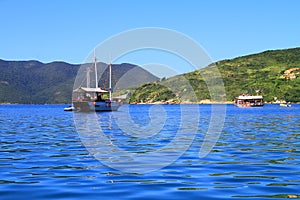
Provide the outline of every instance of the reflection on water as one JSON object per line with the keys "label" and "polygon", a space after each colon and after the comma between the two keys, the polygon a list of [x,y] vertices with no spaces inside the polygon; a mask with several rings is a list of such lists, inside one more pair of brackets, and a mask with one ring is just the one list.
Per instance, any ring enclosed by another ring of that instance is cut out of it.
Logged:
{"label": "reflection on water", "polygon": [[[300,105],[294,105],[290,108],[280,107],[276,105],[267,105],[262,108],[237,108],[228,104],[224,130],[212,151],[205,158],[200,158],[198,153],[207,131],[210,118],[210,105],[200,105],[199,124],[191,145],[175,162],[168,166],[149,173],[128,173],[116,170],[103,164],[93,157],[82,144],[74,126],[72,113],[63,112],[64,105],[0,105],[0,191],[1,199],[20,199],[25,197],[29,199],[103,199],[107,198],[138,199],[142,198],[153,199],[247,199],[251,198],[260,199],[300,198],[299,188],[300,182]],[[119,129],[116,118],[122,118],[122,106],[118,113],[97,113],[96,118],[100,124],[103,132],[109,140],[102,140],[103,145],[110,141],[121,149],[135,153],[143,154],[165,146],[175,137],[172,133],[180,128],[178,121],[180,113],[176,105],[165,106],[166,116],[172,112],[172,117],[167,117],[163,128],[159,134],[149,135],[144,138],[130,136]],[[133,116],[132,120],[138,125],[142,127],[149,123],[150,117],[140,113],[149,113],[149,105],[135,105],[138,114]],[[112,157],[110,162],[119,162]]]}
{"label": "reflection on water", "polygon": [[[181,108],[177,106],[175,108],[164,109],[163,106],[149,105],[141,107],[134,105],[129,106],[123,106],[121,112],[99,113],[75,113],[74,116],[75,125],[83,143],[90,153],[93,156],[107,166],[122,171],[132,173],[145,173],[157,170],[171,164],[181,156],[190,146],[193,141],[198,128],[199,120],[199,112],[191,112],[199,109],[198,105],[185,106]],[[130,112],[131,107],[133,107],[133,111]]]}

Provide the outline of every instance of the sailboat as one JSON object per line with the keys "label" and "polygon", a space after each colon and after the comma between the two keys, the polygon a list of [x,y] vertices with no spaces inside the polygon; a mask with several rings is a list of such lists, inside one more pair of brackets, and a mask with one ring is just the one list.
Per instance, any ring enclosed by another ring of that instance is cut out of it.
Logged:
{"label": "sailboat", "polygon": [[[94,52],[94,59],[95,81],[95,87],[90,87],[90,71],[89,67],[87,70],[87,75],[86,77],[87,83],[86,87],[80,87],[74,90],[73,93],[73,104],[76,111],[88,112],[93,111],[97,112],[108,111],[117,111],[121,104],[112,100],[112,64],[110,63],[108,67],[109,69],[109,87],[107,91],[103,89],[98,86],[97,67],[97,61],[95,51]],[[104,98],[104,96],[107,96],[108,94],[108,98]]]}

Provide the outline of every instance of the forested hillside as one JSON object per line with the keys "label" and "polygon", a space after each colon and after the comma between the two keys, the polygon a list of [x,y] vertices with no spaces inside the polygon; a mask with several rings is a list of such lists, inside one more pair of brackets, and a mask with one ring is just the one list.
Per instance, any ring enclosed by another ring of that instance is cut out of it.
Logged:
{"label": "forested hillside", "polygon": [[[185,101],[196,102],[211,98],[211,94],[209,92],[203,75],[208,74],[212,67],[217,66],[221,74],[225,88],[227,101],[232,101],[237,96],[243,93],[248,94],[260,94],[264,96],[265,101],[274,101],[274,98],[278,100],[283,100],[293,102],[300,102],[300,48],[295,48],[291,49],[266,51],[261,53],[244,56],[228,60],[223,60],[215,63],[205,68],[167,79],[163,81],[145,85],[137,89],[131,97],[130,102],[135,103],[143,102],[145,103],[149,102],[152,103],[157,101],[170,102],[181,102]],[[194,89],[191,91],[187,90],[189,84]],[[220,99],[226,95],[221,92],[220,94]],[[193,98],[191,92],[196,94],[197,98]],[[182,80],[188,80],[184,84]]]}

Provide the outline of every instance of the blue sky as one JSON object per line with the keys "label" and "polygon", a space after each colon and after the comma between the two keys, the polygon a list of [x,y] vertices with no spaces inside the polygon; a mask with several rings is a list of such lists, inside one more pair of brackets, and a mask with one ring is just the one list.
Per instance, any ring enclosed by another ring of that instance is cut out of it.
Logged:
{"label": "blue sky", "polygon": [[[168,0],[104,0],[48,0],[43,1],[37,0],[0,0],[0,23],[1,27],[0,38],[0,59],[11,60],[39,60],[43,62],[62,61],[73,63],[81,63],[95,46],[112,36],[127,30],[145,27],[160,27],[174,30],[182,33],[192,38],[204,48],[213,61],[221,60],[258,52],[270,49],[276,49],[300,47],[300,1],[294,0],[191,0],[184,1]],[[140,59],[134,60],[133,55],[127,62],[144,62]],[[124,57],[123,61],[127,61]]]}

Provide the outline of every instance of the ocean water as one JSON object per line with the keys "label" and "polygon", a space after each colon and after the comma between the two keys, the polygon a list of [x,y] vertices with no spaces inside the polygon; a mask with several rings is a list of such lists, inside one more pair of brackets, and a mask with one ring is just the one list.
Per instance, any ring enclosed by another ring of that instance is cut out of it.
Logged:
{"label": "ocean water", "polygon": [[[0,105],[0,199],[269,199],[300,198],[300,105],[294,105],[289,108],[276,105],[266,105],[261,108],[237,108],[232,105],[226,105],[226,115],[223,129],[212,150],[204,157],[199,157],[199,151],[206,135],[211,118],[211,105],[181,105],[167,105],[155,107],[151,105],[123,105],[117,113],[81,113],[78,121],[78,113],[64,112],[63,108],[67,105]],[[176,139],[179,132],[179,142],[172,147],[172,154],[180,151],[178,158],[174,160],[162,153],[160,159],[167,162],[158,163],[158,156],[149,158],[142,156],[155,151],[160,150]],[[123,153],[140,156],[145,160],[150,159],[150,162],[139,161],[139,165],[116,151],[109,148],[113,146]],[[186,122],[186,127],[181,129],[182,122]],[[87,130],[93,135],[84,135]],[[102,140],[96,137],[103,134]],[[153,168],[149,171],[148,165]],[[141,166],[146,168],[137,168]]]}

